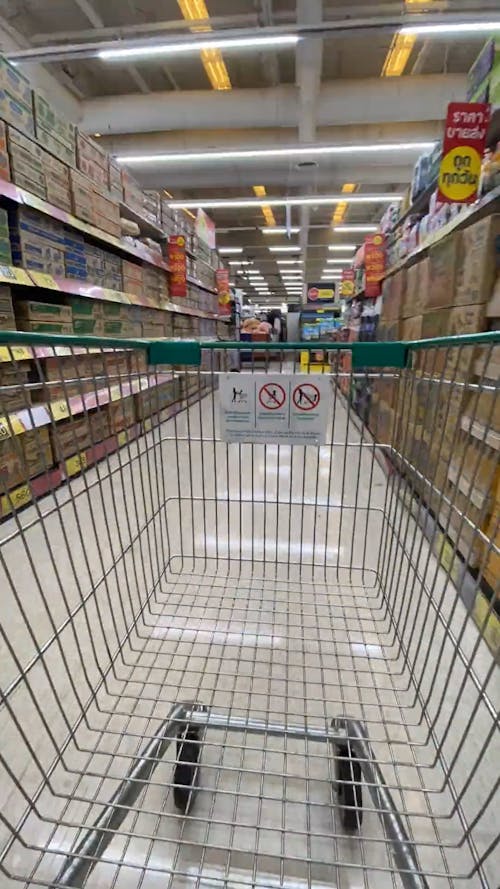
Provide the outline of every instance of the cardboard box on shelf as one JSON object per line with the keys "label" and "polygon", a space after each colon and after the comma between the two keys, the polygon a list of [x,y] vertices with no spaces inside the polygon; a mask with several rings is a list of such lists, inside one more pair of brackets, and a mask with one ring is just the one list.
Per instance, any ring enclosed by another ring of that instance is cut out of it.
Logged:
{"label": "cardboard box on shelf", "polygon": [[91,185],[87,179],[82,174],[75,170],[70,169],[70,186],[73,210],[74,214],[79,218],[90,223],[94,223],[94,214],[92,200],[92,192]]}
{"label": "cardboard box on shelf", "polygon": [[146,322],[141,325],[141,334],[143,338],[149,338],[153,339],[160,338],[165,338],[165,328],[164,324]]}
{"label": "cardboard box on shelf", "polygon": [[121,166],[108,155],[108,185],[111,195],[119,201],[122,201],[123,197],[123,192],[121,176]]}
{"label": "cardboard box on shelf", "polygon": [[32,92],[31,85],[27,77],[23,75],[18,67],[12,65],[2,56],[0,56],[0,89],[5,90],[12,96],[29,108],[32,104]]}
{"label": "cardboard box on shelf", "polygon": [[422,332],[423,316],[419,314],[418,316],[405,318],[401,323],[400,328],[400,333],[402,341],[412,341],[422,339]]}
{"label": "cardboard box on shelf", "polygon": [[20,101],[8,91],[0,88],[0,118],[33,138],[35,137],[35,127],[32,109],[30,106]]}
{"label": "cardboard box on shelf", "polygon": [[101,312],[103,319],[107,321],[110,320],[126,321],[128,318],[128,306],[123,304],[111,301],[103,301],[101,304]]}
{"label": "cardboard box on shelf", "polygon": [[56,137],[49,131],[44,128],[37,127],[36,137],[39,142],[45,149],[71,168],[75,166],[76,161],[75,152],[75,148],[70,146]]}
{"label": "cardboard box on shelf", "polygon": [[71,306],[73,319],[77,318],[84,319],[94,319],[102,317],[101,303],[93,299],[85,297],[67,297],[67,303]]}
{"label": "cardboard box on shelf", "polygon": [[405,297],[406,287],[406,271],[403,269],[383,281],[383,299],[381,317],[385,321],[391,321],[400,318],[402,310],[403,301]]}
{"label": "cardboard box on shelf", "polygon": [[0,494],[40,474],[52,466],[53,462],[48,430],[44,428],[39,428],[0,442]]}
{"label": "cardboard box on shelf", "polygon": [[422,311],[426,313],[453,306],[455,302],[455,286],[458,262],[462,252],[461,232],[454,233],[435,244],[430,250],[429,259],[430,263],[429,274],[430,278],[426,301],[423,307]]}
{"label": "cardboard box on shelf", "polygon": [[421,315],[428,299],[428,295],[430,284],[430,260],[427,258],[411,266],[406,271],[406,286],[405,293],[402,305],[402,317],[407,318]]}
{"label": "cardboard box on shelf", "polygon": [[7,126],[4,121],[0,121],[0,178],[5,180],[10,181],[11,177],[8,151],[7,132]]}
{"label": "cardboard box on shelf", "polygon": [[74,333],[80,335],[86,335],[99,336],[104,334],[104,328],[102,318],[95,316],[91,318],[74,317],[73,323]]}
{"label": "cardboard box on shelf", "polygon": [[87,415],[82,417],[71,417],[64,422],[55,424],[55,427],[50,430],[52,447],[55,461],[59,462],[70,456],[88,448],[91,442],[90,433],[90,426]]}
{"label": "cardboard box on shelf", "polygon": [[177,379],[155,386],[135,395],[138,420],[142,420],[146,418],[179,400],[181,396],[181,381]]}
{"label": "cardboard box on shelf", "polygon": [[63,323],[71,323],[72,319],[72,312],[70,307],[65,305],[53,303],[47,303],[30,300],[20,299],[16,299],[15,306],[15,315],[20,318],[43,321],[55,321]]}
{"label": "cardboard box on shelf", "polygon": [[122,268],[123,278],[129,280],[138,282],[142,284],[143,280],[143,266],[137,263],[127,260],[122,260]]}
{"label": "cardboard box on shelf", "polygon": [[455,305],[467,305],[488,302],[492,294],[500,267],[500,213],[486,217],[462,230],[462,247],[456,282]]}
{"label": "cardboard box on shelf", "polygon": [[44,321],[26,318],[17,315],[16,320],[16,329],[23,331],[28,331],[37,333],[50,334],[56,333],[65,334],[73,334],[73,324],[56,321]]}
{"label": "cardboard box on shelf", "polygon": [[111,433],[117,433],[133,425],[136,418],[135,409],[134,396],[130,396],[110,403],[108,407]]}
{"label": "cardboard box on shelf", "polygon": [[90,424],[91,440],[94,443],[101,441],[107,438],[111,435],[110,417],[107,405],[91,412],[87,415]]}
{"label": "cardboard box on shelf", "polygon": [[54,107],[41,93],[34,91],[33,96],[33,103],[37,135],[39,139],[39,132],[44,131],[50,134],[61,143],[68,147],[74,154],[75,146],[76,129],[75,125],[60,115]]}

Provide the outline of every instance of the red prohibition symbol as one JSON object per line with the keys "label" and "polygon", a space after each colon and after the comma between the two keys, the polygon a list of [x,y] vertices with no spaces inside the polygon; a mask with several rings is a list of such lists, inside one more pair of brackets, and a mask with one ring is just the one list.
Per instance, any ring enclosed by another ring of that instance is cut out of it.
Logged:
{"label": "red prohibition symbol", "polygon": [[276,410],[283,407],[286,399],[286,393],[284,388],[280,384],[270,383],[266,383],[259,391],[259,401],[262,407],[268,410]]}
{"label": "red prohibition symbol", "polygon": [[312,383],[305,383],[296,387],[293,391],[292,397],[294,405],[298,410],[305,411],[309,411],[318,407],[320,400],[320,393],[318,388]]}

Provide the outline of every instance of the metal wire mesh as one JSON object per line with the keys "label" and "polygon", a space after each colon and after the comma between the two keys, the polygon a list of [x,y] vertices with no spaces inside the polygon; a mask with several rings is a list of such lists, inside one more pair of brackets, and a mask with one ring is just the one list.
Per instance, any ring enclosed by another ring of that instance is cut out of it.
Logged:
{"label": "metal wire mesh", "polygon": [[[234,367],[233,355],[207,348],[200,368],[146,368],[144,355],[69,349],[69,354],[35,359],[31,378],[25,380],[23,362],[10,357],[22,376],[0,389],[0,414],[27,481],[35,454],[41,468],[25,510],[9,500],[11,511],[0,527],[1,622],[0,885],[85,886],[95,889],[153,889],[171,887],[397,887],[496,886],[498,865],[498,683],[494,656],[484,641],[494,595],[477,625],[472,616],[476,594],[492,554],[498,556],[498,517],[477,490],[492,490],[496,479],[498,393],[491,375],[500,362],[499,346],[415,350],[408,370],[351,369],[347,353],[332,363],[328,443],[318,448],[282,445],[227,444],[220,440],[217,385],[221,368]],[[401,871],[376,778],[363,778],[363,824],[354,834],[344,828],[337,796],[339,754],[330,722],[341,716],[360,721],[417,859],[416,871]],[[172,706],[186,701],[207,707],[196,798],[187,816],[174,807],[176,745],[164,727]],[[24,420],[40,418],[39,405],[81,398],[73,419],[50,408],[47,424],[36,425],[29,454],[13,421],[12,392],[24,399]],[[95,465],[47,492],[56,469],[82,450],[75,418],[87,417]],[[243,373],[299,372],[298,356],[275,350],[248,351]],[[99,830],[100,846],[79,851],[80,876],[67,881],[67,863],[98,818],[104,817],[115,794],[114,819]],[[457,566],[475,565],[475,576],[456,591]],[[360,392],[367,395],[363,424],[352,406]],[[439,539],[452,551],[445,561],[434,554]],[[102,446],[119,435],[121,447]],[[422,516],[432,527],[422,532]]]}

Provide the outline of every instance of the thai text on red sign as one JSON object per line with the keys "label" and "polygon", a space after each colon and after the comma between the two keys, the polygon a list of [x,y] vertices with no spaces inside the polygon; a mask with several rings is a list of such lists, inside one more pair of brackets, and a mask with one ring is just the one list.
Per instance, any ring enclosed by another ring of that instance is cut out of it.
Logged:
{"label": "thai text on red sign", "polygon": [[229,271],[225,269],[221,268],[216,271],[216,281],[218,297],[218,311],[219,315],[231,315],[231,298],[229,280]]}
{"label": "thai text on red sign", "polygon": [[185,298],[187,295],[187,266],[186,259],[185,240],[183,236],[171,235],[168,241],[168,261],[170,269],[170,284],[169,288],[170,296],[176,298]]}
{"label": "thai text on red sign", "polygon": [[381,292],[381,282],[385,273],[385,238],[383,234],[378,233],[365,237],[365,297],[378,297]]}
{"label": "thai text on red sign", "polygon": [[483,157],[490,118],[490,106],[485,103],[461,103],[449,103],[446,121],[442,158],[438,178],[438,200],[447,203],[473,203],[477,197]]}

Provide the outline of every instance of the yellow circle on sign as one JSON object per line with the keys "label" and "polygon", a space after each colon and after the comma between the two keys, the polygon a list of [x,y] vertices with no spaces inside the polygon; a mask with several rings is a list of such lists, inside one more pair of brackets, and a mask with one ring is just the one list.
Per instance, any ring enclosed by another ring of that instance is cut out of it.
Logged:
{"label": "yellow circle on sign", "polygon": [[341,291],[343,296],[351,296],[354,292],[354,282],[350,280],[344,280],[341,285]]}
{"label": "yellow circle on sign", "polygon": [[475,195],[478,189],[481,166],[481,156],[473,146],[458,146],[449,151],[442,161],[439,176],[439,189],[444,196],[455,202],[462,202],[466,201]]}

